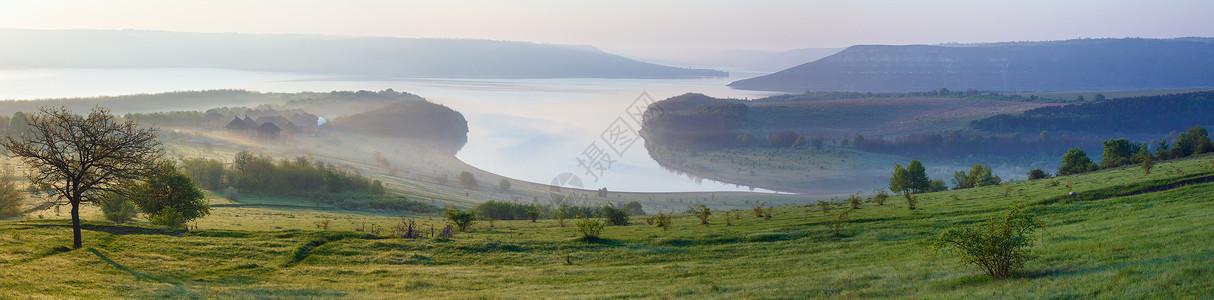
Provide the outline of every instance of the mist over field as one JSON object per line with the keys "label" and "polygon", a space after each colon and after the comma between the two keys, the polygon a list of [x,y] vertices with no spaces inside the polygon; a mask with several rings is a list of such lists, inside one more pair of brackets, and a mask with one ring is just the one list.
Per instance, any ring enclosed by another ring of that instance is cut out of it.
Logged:
{"label": "mist over field", "polygon": [[65,0],[0,2],[0,228],[0,298],[102,299],[181,298],[393,299],[398,298],[620,298],[775,299],[862,298],[1211,298],[1214,173],[1214,80],[1214,4],[1201,1],[1040,3],[1020,1],[841,2],[621,1],[595,3],[559,1],[344,2]]}

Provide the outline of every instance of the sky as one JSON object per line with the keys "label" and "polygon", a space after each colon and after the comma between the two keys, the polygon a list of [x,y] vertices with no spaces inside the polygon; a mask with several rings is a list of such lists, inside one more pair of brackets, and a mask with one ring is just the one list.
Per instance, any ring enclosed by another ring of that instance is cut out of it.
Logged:
{"label": "sky", "polygon": [[203,32],[274,33],[425,38],[463,38],[522,41],[542,43],[591,45],[604,49],[739,49],[780,51],[801,48],[837,48],[860,44],[922,44],[1052,40],[1089,38],[1214,36],[1214,0],[1157,0],[1137,1],[1115,0],[948,0],[926,1],[890,0],[810,0],[790,1],[766,0],[731,1],[717,0],[630,0],[606,1],[554,0],[489,1],[287,0],[5,0],[0,2],[0,28],[39,29],[128,29]]}

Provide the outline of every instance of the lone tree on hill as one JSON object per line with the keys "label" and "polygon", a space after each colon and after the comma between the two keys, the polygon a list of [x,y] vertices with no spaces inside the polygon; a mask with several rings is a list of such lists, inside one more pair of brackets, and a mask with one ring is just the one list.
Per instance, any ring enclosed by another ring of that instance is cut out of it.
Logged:
{"label": "lone tree on hill", "polygon": [[462,171],[457,177],[459,183],[463,188],[468,189],[472,189],[477,187],[478,183],[473,174],[466,171]]}
{"label": "lone tree on hill", "polygon": [[32,184],[46,184],[52,188],[59,202],[65,200],[70,204],[74,238],[73,248],[82,248],[79,208],[81,202],[89,202],[99,199],[105,191],[113,190],[120,182],[140,179],[154,168],[153,162],[157,161],[162,154],[153,128],[140,128],[136,121],[119,121],[107,108],[96,107],[86,116],[77,115],[63,107],[41,109],[41,113],[27,115],[28,130],[15,136],[6,136],[0,143],[15,157],[20,159],[29,166],[27,174]]}

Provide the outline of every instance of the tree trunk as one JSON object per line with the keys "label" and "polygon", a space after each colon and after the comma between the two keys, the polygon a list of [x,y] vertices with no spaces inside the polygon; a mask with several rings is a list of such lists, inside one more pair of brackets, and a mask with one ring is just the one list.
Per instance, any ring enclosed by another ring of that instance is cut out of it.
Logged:
{"label": "tree trunk", "polygon": [[70,200],[72,206],[71,213],[73,225],[74,240],[73,241],[73,249],[78,249],[82,247],[82,240],[81,227],[79,213],[79,205],[80,201],[78,199]]}

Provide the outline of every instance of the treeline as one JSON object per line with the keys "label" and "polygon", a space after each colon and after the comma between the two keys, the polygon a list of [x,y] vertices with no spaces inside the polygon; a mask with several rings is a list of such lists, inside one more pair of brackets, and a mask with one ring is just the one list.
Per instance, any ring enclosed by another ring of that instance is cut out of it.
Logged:
{"label": "treeline", "polygon": [[987,155],[1009,157],[1034,156],[1044,153],[1057,153],[1081,145],[1099,145],[1099,138],[1091,136],[1073,136],[1065,134],[1056,137],[1044,131],[1036,135],[1028,136],[1018,134],[1002,134],[986,135],[965,131],[950,131],[946,133],[912,134],[892,139],[868,138],[857,134],[849,143],[861,151],[925,158],[952,158],[968,155]]}
{"label": "treeline", "polygon": [[218,159],[198,158],[185,159],[181,165],[188,175],[202,188],[216,191],[223,190],[225,195],[230,198],[238,198],[239,193],[253,193],[280,196],[302,196],[345,209],[362,210],[406,211],[424,213],[433,213],[441,210],[438,206],[397,195],[387,195],[381,180],[369,178],[357,172],[353,172],[304,157],[276,160],[266,155],[257,155],[247,152],[241,152],[235,155],[233,163],[228,167]]}
{"label": "treeline", "polygon": [[183,161],[182,166],[201,188],[217,190],[230,186],[246,191],[279,195],[294,195],[318,193],[334,193],[351,192],[381,195],[385,192],[382,183],[378,180],[373,180],[356,172],[352,172],[332,166],[321,161],[314,161],[305,157],[298,157],[292,160],[283,159],[277,161],[267,155],[255,155],[246,151],[235,155],[233,164],[227,168],[218,159],[192,158]]}
{"label": "treeline", "polygon": [[1182,158],[1207,153],[1214,152],[1214,145],[1209,137],[1207,129],[1201,126],[1195,126],[1189,128],[1178,136],[1174,144],[1169,143],[1167,138],[1160,139],[1155,145],[1155,149],[1152,154],[1150,143],[1133,143],[1124,138],[1112,139],[1103,142],[1103,147],[1100,164],[1093,162],[1082,149],[1075,148],[1068,151],[1062,158],[1062,164],[1058,171],[1058,175],[1066,175],[1075,174],[1130,165],[1142,165],[1147,173],[1155,161]]}
{"label": "treeline", "polygon": [[1200,92],[1114,99],[1100,102],[1067,105],[1058,107],[1042,107],[1026,111],[1020,114],[1004,114],[970,122],[970,127],[977,130],[996,132],[1037,132],[1045,130],[1053,131],[1108,133],[1159,133],[1195,125],[1214,125],[1214,98],[1214,91]]}
{"label": "treeline", "polygon": [[625,211],[629,216],[638,216],[646,214],[639,203],[635,201],[624,204],[617,208],[611,205],[600,207],[565,205],[556,206],[537,204],[528,204],[493,201],[489,201],[476,206],[470,209],[482,218],[497,220],[515,220],[538,219],[567,218],[567,219],[601,217],[609,214],[608,209]]}

